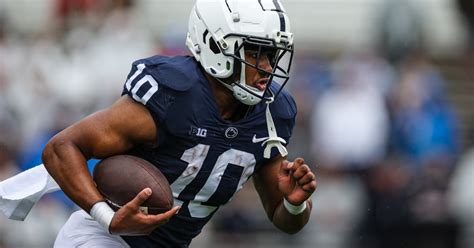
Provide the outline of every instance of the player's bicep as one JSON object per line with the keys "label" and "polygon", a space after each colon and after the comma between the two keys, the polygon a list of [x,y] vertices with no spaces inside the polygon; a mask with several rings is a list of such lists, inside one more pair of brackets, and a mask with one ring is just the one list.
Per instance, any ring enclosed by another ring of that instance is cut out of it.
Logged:
{"label": "player's bicep", "polygon": [[127,96],[123,96],[110,107],[104,110],[95,113],[66,129],[58,135],[65,136],[77,146],[87,158],[102,158],[117,154],[124,153],[136,144],[154,142],[156,139],[156,127],[152,117],[146,107]]}

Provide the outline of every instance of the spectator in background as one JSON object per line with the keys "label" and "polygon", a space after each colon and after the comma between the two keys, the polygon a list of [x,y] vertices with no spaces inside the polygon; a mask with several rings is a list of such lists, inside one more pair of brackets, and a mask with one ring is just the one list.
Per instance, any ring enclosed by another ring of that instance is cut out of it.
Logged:
{"label": "spectator in background", "polygon": [[388,114],[385,104],[385,89],[391,77],[389,66],[382,60],[370,55],[349,56],[336,63],[333,71],[335,80],[334,87],[323,93],[316,103],[314,108],[312,124],[313,132],[313,150],[321,164],[328,166],[334,166],[344,170],[363,170],[375,164],[382,159],[385,154],[385,144],[388,131]]}
{"label": "spectator in background", "polygon": [[426,59],[423,55],[419,54],[410,57],[405,60],[401,66],[399,84],[395,88],[391,103],[391,109],[393,125],[392,129],[392,148],[395,153],[407,158],[416,170],[421,169],[426,165],[433,161],[443,162],[447,167],[451,167],[456,156],[459,147],[457,131],[458,121],[451,106],[445,96],[444,83],[443,79],[440,74]]}

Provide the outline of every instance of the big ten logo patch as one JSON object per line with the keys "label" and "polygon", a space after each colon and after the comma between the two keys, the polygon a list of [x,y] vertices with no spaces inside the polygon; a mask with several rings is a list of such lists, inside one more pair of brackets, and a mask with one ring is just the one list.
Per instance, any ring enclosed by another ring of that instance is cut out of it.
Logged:
{"label": "big ten logo patch", "polygon": [[198,136],[199,137],[207,137],[207,129],[203,128],[193,127],[191,127],[190,131],[190,135]]}

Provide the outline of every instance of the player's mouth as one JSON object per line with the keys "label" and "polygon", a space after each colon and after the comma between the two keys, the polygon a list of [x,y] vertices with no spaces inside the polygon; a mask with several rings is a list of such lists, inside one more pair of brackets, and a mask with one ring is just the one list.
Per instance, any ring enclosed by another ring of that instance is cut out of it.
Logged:
{"label": "player's mouth", "polygon": [[256,81],[255,86],[258,90],[262,91],[266,90],[267,84],[268,86],[269,78],[267,77],[263,78],[262,78]]}

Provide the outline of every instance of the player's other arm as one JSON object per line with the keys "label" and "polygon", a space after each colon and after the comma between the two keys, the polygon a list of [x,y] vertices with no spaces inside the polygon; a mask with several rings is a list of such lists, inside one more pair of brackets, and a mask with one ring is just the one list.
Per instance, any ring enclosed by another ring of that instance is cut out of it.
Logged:
{"label": "player's other arm", "polygon": [[[309,219],[312,206],[311,195],[316,190],[316,181],[314,173],[310,170],[309,166],[305,164],[303,159],[299,158],[290,163],[280,156],[265,165],[260,167],[254,176],[254,183],[268,217],[276,227],[285,232],[291,234],[297,233],[305,226]],[[291,204],[289,208],[293,208],[292,214],[284,204],[284,199]],[[306,204],[306,208],[300,213],[302,204]],[[295,209],[291,205],[297,206]]]}

